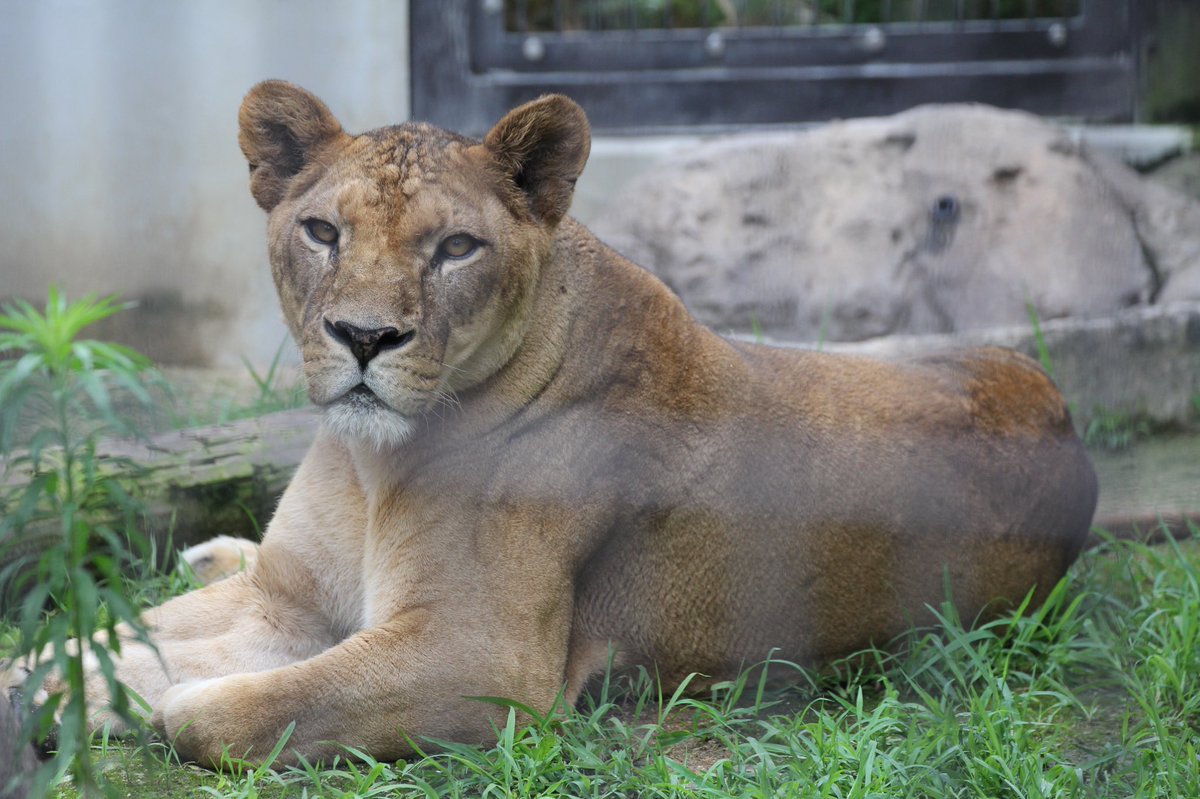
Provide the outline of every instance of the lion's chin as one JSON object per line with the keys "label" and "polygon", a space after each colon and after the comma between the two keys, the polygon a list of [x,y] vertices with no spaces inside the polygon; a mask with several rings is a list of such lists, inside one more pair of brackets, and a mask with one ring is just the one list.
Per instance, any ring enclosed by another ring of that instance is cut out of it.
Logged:
{"label": "lion's chin", "polygon": [[391,408],[369,391],[354,389],[325,408],[325,423],[328,429],[349,444],[364,444],[380,450],[398,447],[404,444],[412,434],[413,426],[409,419]]}

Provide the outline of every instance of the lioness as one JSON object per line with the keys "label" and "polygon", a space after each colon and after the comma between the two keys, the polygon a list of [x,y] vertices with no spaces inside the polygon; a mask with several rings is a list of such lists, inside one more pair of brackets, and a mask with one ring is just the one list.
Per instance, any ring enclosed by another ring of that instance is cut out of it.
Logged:
{"label": "lioness", "polygon": [[325,424],[286,492],[250,569],[148,611],[162,661],[145,648],[126,646],[119,674],[154,707],[153,722],[185,758],[213,764],[224,749],[262,759],[294,721],[287,758],[330,756],[344,744],[389,760],[409,752],[406,735],[482,742],[502,711],[470,697],[502,695],[547,711],[563,689],[568,702],[609,662],[651,665],[670,682],[693,672],[723,677],[768,655],[813,664],[895,636],[942,600],[947,576],[964,618],[1052,587],[1081,548],[1096,502],[1096,480],[1060,394],[1036,364],[1012,352],[990,349],[896,364],[728,341],[697,324],[665,285],[600,242],[565,214],[589,151],[589,125],[581,109],[565,96],[545,96],[509,112],[480,142],[419,123],[348,135],[321,101],[301,88],[271,80],[253,87],[240,109],[240,134],[253,196],[267,213],[270,260],[286,320],[301,349],[310,397],[325,410]]}

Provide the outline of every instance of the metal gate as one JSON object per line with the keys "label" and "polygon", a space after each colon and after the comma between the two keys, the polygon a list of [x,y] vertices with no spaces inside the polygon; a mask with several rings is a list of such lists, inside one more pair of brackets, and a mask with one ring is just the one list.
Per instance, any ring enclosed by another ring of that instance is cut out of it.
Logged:
{"label": "metal gate", "polygon": [[597,130],[612,132],[820,121],[838,117],[890,114],[921,103],[978,101],[1047,115],[1109,121],[1131,119],[1135,112],[1137,19],[1129,0],[411,0],[413,117],[479,134],[510,107],[545,92],[564,92],[583,104]]}

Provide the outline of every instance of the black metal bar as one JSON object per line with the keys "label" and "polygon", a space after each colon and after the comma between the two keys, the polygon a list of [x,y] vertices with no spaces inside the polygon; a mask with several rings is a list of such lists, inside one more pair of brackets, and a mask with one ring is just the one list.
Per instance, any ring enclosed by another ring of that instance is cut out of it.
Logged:
{"label": "black metal bar", "polygon": [[[1023,61],[1041,59],[1067,61],[1097,53],[1106,58],[1126,52],[1118,43],[1123,32],[1075,29],[1063,48],[1053,45],[1046,35],[1049,21],[1031,30],[1024,19],[1005,22],[964,22],[957,32],[952,22],[928,23],[889,31],[885,61],[864,52],[856,35],[850,32],[814,32],[804,27],[789,35],[763,28],[725,33],[721,69],[759,68],[766,69],[872,64],[876,73],[905,68],[908,64],[994,62],[999,69],[1018,69]],[[476,71],[509,70],[536,75],[548,72],[585,72],[600,81],[613,72],[715,68],[703,49],[704,30],[641,31],[634,34],[628,31],[608,31],[587,36],[541,36],[544,53],[536,63],[525,59],[522,36],[516,35],[490,43],[472,56]],[[709,80],[710,75],[698,74],[696,80]]]}
{"label": "black metal bar", "polygon": [[[498,13],[480,0],[410,0],[413,116],[470,133],[482,133],[511,106],[549,91],[567,91],[583,104],[598,131],[784,123],[893,112],[923,101],[979,101],[1056,115],[1111,121],[1131,118],[1135,110],[1138,59],[1131,29],[1132,7],[1127,0],[1075,1],[1031,22],[1020,3],[1015,18],[934,22],[926,0],[916,26],[898,21],[899,6],[891,4],[886,50],[872,55],[865,53],[854,30],[752,27],[724,33],[725,48],[719,66],[704,54],[705,30],[647,28],[582,32],[573,29],[601,13],[595,2],[560,0],[540,6],[525,0],[526,24],[546,29],[551,7],[558,12],[563,33],[543,32],[544,55],[533,63],[521,52],[525,37],[515,31],[517,2],[506,3]],[[1045,34],[1051,24],[1061,24],[1058,14],[1079,10],[1068,39],[1056,47]],[[972,5],[980,14],[997,3]],[[784,13],[799,13],[790,2]]]}
{"label": "black metal bar", "polygon": [[[776,124],[826,120],[830,118],[890,114],[919,103],[972,101],[1048,114],[1113,119],[1127,116],[1126,98],[1131,92],[1128,72],[1113,65],[1086,73],[1045,71],[1026,74],[974,74],[951,67],[917,76],[897,74],[882,76],[846,75],[822,78],[808,69],[772,77],[748,75],[699,84],[688,76],[625,76],[617,82],[586,87],[573,81],[559,81],[553,76],[534,85],[496,85],[486,109],[492,122],[508,108],[549,91],[571,94],[582,102],[597,131],[677,126],[696,127],[719,125]],[[467,128],[475,132],[485,131],[489,122],[471,122]],[[761,102],[764,95],[772,97],[773,103]]]}

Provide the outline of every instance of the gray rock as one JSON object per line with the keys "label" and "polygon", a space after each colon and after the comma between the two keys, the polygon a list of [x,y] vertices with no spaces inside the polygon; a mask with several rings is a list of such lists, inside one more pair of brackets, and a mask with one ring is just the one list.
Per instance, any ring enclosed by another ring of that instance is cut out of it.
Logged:
{"label": "gray rock", "polygon": [[1200,204],[1160,185],[1151,185],[1123,165],[1088,150],[1067,132],[1032,115],[975,105],[923,106],[893,117],[847,121],[798,132],[742,134],[706,143],[664,161],[632,182],[592,224],[602,238],[664,279],[702,320],[721,330],[761,330],[776,337],[797,340],[856,340],[896,333],[944,333],[1027,322],[1030,301],[1042,319],[1100,315],[1165,298],[1200,297]]}
{"label": "gray rock", "polygon": [[1193,152],[1170,160],[1158,167],[1147,176],[1154,180],[1164,184],[1196,199],[1200,199],[1200,152]]}
{"label": "gray rock", "polygon": [[1087,156],[1098,174],[1113,190],[1116,197],[1125,209],[1142,248],[1144,261],[1153,269],[1160,284],[1160,291],[1153,297],[1156,302],[1167,303],[1200,299],[1200,202],[1162,183],[1145,179],[1136,172],[1113,160],[1095,156]]}
{"label": "gray rock", "polygon": [[15,704],[10,701],[8,695],[0,695],[0,798],[5,799],[24,799],[27,795],[31,778],[38,765],[32,746],[21,739],[21,727]]}

